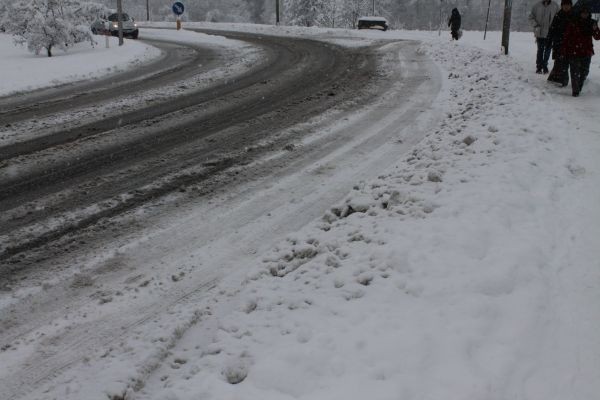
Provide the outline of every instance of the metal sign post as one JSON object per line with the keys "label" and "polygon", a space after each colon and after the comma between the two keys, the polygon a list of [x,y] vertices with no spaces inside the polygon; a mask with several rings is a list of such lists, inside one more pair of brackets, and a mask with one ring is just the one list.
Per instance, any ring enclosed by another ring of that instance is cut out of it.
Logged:
{"label": "metal sign post", "polygon": [[176,22],[176,26],[177,30],[181,30],[181,19],[179,18],[183,13],[185,9],[184,4],[178,1],[173,4],[172,9],[174,13],[177,17]]}

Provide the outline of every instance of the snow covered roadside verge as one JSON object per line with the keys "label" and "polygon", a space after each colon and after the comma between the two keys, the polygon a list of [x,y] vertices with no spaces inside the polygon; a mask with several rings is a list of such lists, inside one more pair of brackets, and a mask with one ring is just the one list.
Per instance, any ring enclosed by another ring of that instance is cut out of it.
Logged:
{"label": "snow covered roadside verge", "polygon": [[88,43],[81,43],[77,44],[67,52],[57,51],[52,58],[41,55],[34,55],[27,50],[26,46],[14,45],[12,36],[5,34],[0,34],[0,69],[2,73],[2,79],[0,83],[0,97],[17,92],[33,90],[81,80],[92,79],[133,68],[160,56],[159,50],[142,42],[131,40],[126,40],[124,46],[118,46],[118,38],[109,37],[109,48],[105,48],[105,37],[96,36],[97,44],[94,48]]}
{"label": "snow covered roadside verge", "polygon": [[198,306],[204,310],[200,323],[190,329],[171,351],[166,363],[134,398],[169,399],[365,399],[566,399],[591,399],[600,391],[600,310],[600,275],[597,246],[600,196],[598,155],[600,140],[589,121],[577,119],[513,59],[460,44],[434,41],[421,46],[445,71],[449,81],[438,105],[446,109],[445,121],[394,168],[372,181],[358,183],[348,198],[319,221],[285,240],[250,273],[240,289],[238,275],[220,285],[213,300]]}

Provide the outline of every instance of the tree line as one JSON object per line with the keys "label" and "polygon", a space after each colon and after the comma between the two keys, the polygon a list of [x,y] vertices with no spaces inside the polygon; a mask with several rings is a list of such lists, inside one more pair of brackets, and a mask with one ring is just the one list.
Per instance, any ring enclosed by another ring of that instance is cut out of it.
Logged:
{"label": "tree line", "polygon": [[[281,9],[281,23],[287,25],[314,26],[340,28],[355,28],[358,17],[373,14],[387,18],[392,29],[429,30],[437,29],[441,23],[445,27],[452,8],[458,8],[463,18],[463,28],[467,30],[483,30],[489,3],[490,7],[488,30],[501,30],[504,7],[504,0],[377,0],[312,0],[279,0]],[[190,21],[228,22],[270,24],[275,24],[275,0],[179,0],[185,4],[186,12],[183,17]],[[527,18],[532,5],[536,0],[513,1],[512,12],[512,30],[525,31],[530,30]],[[175,19],[170,6],[176,0],[148,0],[151,21],[171,21]],[[124,6],[136,19],[146,20],[146,0],[123,0]],[[115,0],[103,0],[104,4],[114,7]]]}
{"label": "tree line", "polygon": [[[457,7],[462,14],[463,28],[467,30],[483,30],[489,3],[489,30],[501,29],[504,0],[280,0],[281,24],[311,27],[355,28],[359,16],[374,15],[386,17],[392,29],[427,30],[436,30],[440,25],[445,28],[450,9]],[[95,42],[90,31],[90,25],[99,16],[116,7],[116,0],[99,0],[95,2],[75,0],[0,0],[0,31],[13,34],[17,43],[26,44],[31,51],[37,54],[44,50],[50,57],[54,48],[66,49],[76,43],[88,41],[94,46]],[[275,20],[275,0],[182,0],[187,8],[183,18],[192,21],[227,22],[273,24]],[[152,21],[167,21],[176,19],[171,9],[173,0],[123,0],[124,11],[138,20],[145,20],[148,12]],[[530,30],[527,20],[530,7],[535,0],[524,0],[513,5],[512,30]]]}

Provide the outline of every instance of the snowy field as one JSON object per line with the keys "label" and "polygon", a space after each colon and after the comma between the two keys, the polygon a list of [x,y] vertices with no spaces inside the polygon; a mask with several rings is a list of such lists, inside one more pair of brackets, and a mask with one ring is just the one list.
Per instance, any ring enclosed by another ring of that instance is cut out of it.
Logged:
{"label": "snowy field", "polygon": [[[557,88],[535,73],[535,44],[531,33],[512,33],[509,57],[500,54],[500,33],[465,32],[462,41],[450,42],[448,32],[374,32],[221,24],[197,24],[203,27],[311,37],[353,47],[386,38],[422,40],[420,51],[431,56],[445,80],[441,92],[430,111],[442,120],[410,154],[399,154],[396,166],[348,189],[348,198],[310,225],[288,237],[265,254],[258,254],[211,291],[212,295],[189,311],[166,332],[157,332],[159,345],[132,341],[121,346],[128,351],[116,356],[92,356],[83,366],[65,374],[48,391],[31,398],[92,399],[101,390],[109,397],[127,392],[127,400],[319,399],[572,400],[597,400],[600,387],[600,149],[600,56],[593,58],[590,76],[579,98],[570,97],[570,88]],[[95,53],[89,50],[50,59],[32,57],[23,51],[2,47],[1,71],[16,71],[27,62],[67,62],[75,69],[54,81],[95,74],[115,66],[86,69]],[[19,77],[21,88],[45,86],[30,73]],[[151,360],[161,342],[164,361],[157,367]],[[150,371],[154,372],[141,389],[136,383]],[[117,57],[119,69],[129,64],[131,59]],[[141,43],[136,43],[143,55],[153,53]],[[96,51],[117,52],[116,46]]]}

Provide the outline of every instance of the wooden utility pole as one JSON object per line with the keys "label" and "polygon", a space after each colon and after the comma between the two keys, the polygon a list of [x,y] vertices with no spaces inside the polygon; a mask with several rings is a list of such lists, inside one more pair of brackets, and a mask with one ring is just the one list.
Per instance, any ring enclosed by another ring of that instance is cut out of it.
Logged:
{"label": "wooden utility pole", "polygon": [[275,0],[276,10],[276,25],[279,26],[280,22],[280,7],[279,0]]}
{"label": "wooden utility pole", "polygon": [[149,0],[146,0],[146,7],[147,21],[150,21],[149,3]]}
{"label": "wooden utility pole", "polygon": [[505,55],[507,55],[509,50],[509,42],[510,28],[511,16],[512,0],[505,0],[504,17],[503,21],[502,42],[502,49]]}
{"label": "wooden utility pole", "polygon": [[124,42],[123,39],[123,20],[122,13],[123,15],[122,4],[122,0],[117,0],[117,8],[118,24],[118,28],[119,46],[122,46]]}

